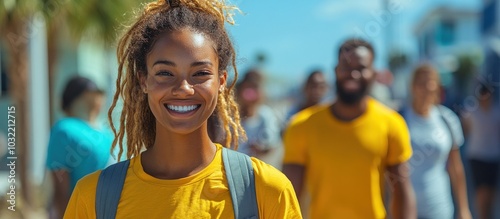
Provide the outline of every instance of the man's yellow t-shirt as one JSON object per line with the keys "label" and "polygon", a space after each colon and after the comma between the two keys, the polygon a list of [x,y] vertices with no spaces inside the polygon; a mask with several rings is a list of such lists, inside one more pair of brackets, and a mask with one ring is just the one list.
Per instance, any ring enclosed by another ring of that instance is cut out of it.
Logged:
{"label": "man's yellow t-shirt", "polygon": [[[222,160],[221,146],[217,144],[217,151],[214,160],[203,170],[189,177],[172,180],[164,180],[155,178],[144,172],[141,163],[141,155],[131,159],[117,211],[116,218],[199,218],[234,218],[234,213]],[[260,218],[301,218],[300,209],[291,183],[282,173],[271,166],[252,157],[255,178],[256,194]],[[64,218],[68,219],[79,218],[95,218],[95,194],[100,170],[83,178],[78,182],[65,212]]]}
{"label": "man's yellow t-shirt", "polygon": [[310,210],[310,218],[341,218],[358,219],[385,218],[386,214],[383,199],[384,174],[387,166],[403,163],[411,157],[412,152],[408,130],[403,118],[396,112],[370,98],[367,104],[367,110],[361,116],[350,122],[342,122],[332,115],[329,106],[299,112],[293,119],[285,133],[284,140],[285,150],[284,163],[303,165],[305,169],[305,180],[307,189],[311,196]]}

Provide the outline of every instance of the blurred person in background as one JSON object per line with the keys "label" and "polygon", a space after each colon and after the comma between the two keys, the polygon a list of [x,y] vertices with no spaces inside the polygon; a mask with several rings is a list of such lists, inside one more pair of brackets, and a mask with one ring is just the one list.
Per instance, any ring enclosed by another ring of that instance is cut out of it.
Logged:
{"label": "blurred person in background", "polygon": [[478,108],[467,113],[464,117],[465,128],[468,139],[466,154],[470,164],[472,175],[473,185],[475,189],[475,204],[478,213],[479,219],[489,219],[493,218],[493,204],[495,200],[495,194],[497,194],[498,176],[500,164],[500,107],[494,104],[493,97],[494,90],[492,85],[486,84],[481,84],[477,92],[478,102]]}
{"label": "blurred person in background", "polygon": [[283,172],[289,177],[299,197],[301,196],[306,185],[306,191],[311,195],[311,202],[309,206],[309,218],[338,218],[361,219],[384,218],[388,217],[383,198],[385,174],[388,173],[392,192],[391,201],[392,219],[416,218],[415,201],[406,163],[412,155],[409,134],[403,118],[395,112],[367,95],[375,77],[373,65],[375,55],[372,45],[362,39],[351,39],[344,42],[338,50],[338,62],[335,68],[337,98],[333,104],[321,107],[312,107],[300,112],[293,118],[284,134],[285,151]]}
{"label": "blurred person in background", "polygon": [[275,149],[281,147],[280,128],[280,124],[276,115],[271,108],[264,104],[265,95],[263,85],[263,75],[261,71],[257,69],[250,69],[244,76],[244,77],[236,86],[236,100],[240,107],[241,124],[247,135],[247,141],[242,142],[238,148],[238,151],[267,161],[264,157]]}
{"label": "blurred person in background", "polygon": [[84,77],[77,76],[70,79],[64,89],[62,97],[62,109],[66,115],[66,117],[56,122],[51,130],[47,156],[46,165],[52,176],[53,186],[54,191],[52,208],[50,214],[52,218],[62,218],[72,192],[78,180],[84,176],[95,171],[106,167],[110,156],[110,151],[112,140],[112,133],[106,128],[98,123],[97,118],[101,110],[104,103],[104,93],[97,86],[94,82]]}
{"label": "blurred person in background", "polygon": [[[416,194],[418,218],[433,219],[450,219],[454,218],[471,219],[471,213],[469,208],[467,196],[465,175],[459,148],[464,144],[464,138],[459,118],[453,111],[439,104],[440,100],[440,79],[437,70],[430,65],[425,64],[416,68],[413,74],[411,82],[411,100],[409,106],[404,107],[400,112],[405,119],[410,132],[413,155],[410,160],[411,180]],[[452,196],[454,197],[457,210],[457,217],[454,217],[454,204]]]}
{"label": "blurred person in background", "polygon": [[378,70],[380,71],[376,71],[376,76],[369,93],[370,96],[389,107],[395,109],[393,101],[392,94],[390,87],[392,85],[393,81],[393,77],[392,73],[388,70]]}
{"label": "blurred person in background", "polygon": [[286,122],[294,115],[300,111],[320,103],[324,98],[327,93],[328,89],[328,85],[323,72],[319,70],[315,70],[310,73],[307,78],[304,84],[302,89],[303,95],[303,99],[296,105],[292,107],[286,116]]}

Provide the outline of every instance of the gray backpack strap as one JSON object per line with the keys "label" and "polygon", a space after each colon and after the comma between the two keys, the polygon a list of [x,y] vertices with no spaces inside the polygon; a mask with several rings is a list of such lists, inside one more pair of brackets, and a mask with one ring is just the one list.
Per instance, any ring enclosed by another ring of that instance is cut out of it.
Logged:
{"label": "gray backpack strap", "polygon": [[117,209],[126,176],[130,161],[131,160],[127,160],[114,164],[104,169],[100,174],[97,185],[96,194],[95,208],[96,212],[96,219],[114,219],[116,216]]}
{"label": "gray backpack strap", "polygon": [[255,185],[253,168],[250,157],[245,154],[229,149],[223,147],[222,152],[223,163],[227,178],[235,216],[235,219],[258,219],[259,215],[257,203]]}
{"label": "gray backpack strap", "polygon": [[437,108],[441,118],[444,122],[450,134],[452,142],[452,147],[458,147],[453,130],[451,126],[450,122],[444,114],[444,110],[443,107],[445,106],[438,105],[436,106]]}

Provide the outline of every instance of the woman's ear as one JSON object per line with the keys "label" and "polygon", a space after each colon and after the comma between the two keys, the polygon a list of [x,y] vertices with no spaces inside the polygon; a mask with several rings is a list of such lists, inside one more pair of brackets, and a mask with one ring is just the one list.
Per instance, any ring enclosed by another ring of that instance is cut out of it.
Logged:
{"label": "woman's ear", "polygon": [[136,77],[139,82],[141,89],[144,92],[142,93],[147,93],[148,89],[147,91],[146,80],[147,74],[146,74],[142,72],[138,72]]}
{"label": "woman's ear", "polygon": [[219,73],[219,92],[225,91],[224,90],[226,87],[227,76],[227,72],[228,71],[224,70]]}

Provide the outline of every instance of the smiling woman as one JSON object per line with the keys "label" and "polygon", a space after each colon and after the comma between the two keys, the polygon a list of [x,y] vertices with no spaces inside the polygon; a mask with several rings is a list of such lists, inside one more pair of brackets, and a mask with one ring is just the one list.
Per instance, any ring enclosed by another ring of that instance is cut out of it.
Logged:
{"label": "smiling woman", "polygon": [[[290,182],[281,172],[255,158],[251,158],[225,148],[237,148],[238,141],[245,136],[240,124],[238,108],[233,99],[233,86],[238,77],[235,65],[235,53],[224,26],[225,21],[232,22],[230,10],[234,8],[221,1],[166,1],[160,0],[147,5],[144,12],[120,40],[118,49],[119,69],[116,94],[108,115],[111,115],[119,98],[123,98],[124,105],[118,130],[114,129],[115,134],[114,147],[119,147],[121,155],[127,149],[127,160],[87,176],[78,183],[66,211],[65,218],[241,218],[245,217],[266,218],[301,218],[297,200]],[[223,129],[224,141],[216,143],[210,137],[208,119],[217,118]],[[227,86],[229,64],[234,68],[234,80]],[[122,142],[126,136],[127,143]]]}

